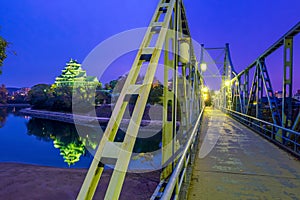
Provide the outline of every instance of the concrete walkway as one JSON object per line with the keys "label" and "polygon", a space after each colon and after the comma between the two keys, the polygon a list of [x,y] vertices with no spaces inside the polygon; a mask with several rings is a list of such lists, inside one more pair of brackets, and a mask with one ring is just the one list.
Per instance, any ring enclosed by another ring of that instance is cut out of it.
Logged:
{"label": "concrete walkway", "polygon": [[260,136],[239,123],[228,117],[219,111],[207,107],[205,114],[197,157],[195,161],[188,199],[194,200],[197,199],[210,199],[214,200],[221,199],[227,200],[236,199],[282,199],[286,200],[291,199],[300,199],[300,161],[290,155],[273,144],[264,139]]}

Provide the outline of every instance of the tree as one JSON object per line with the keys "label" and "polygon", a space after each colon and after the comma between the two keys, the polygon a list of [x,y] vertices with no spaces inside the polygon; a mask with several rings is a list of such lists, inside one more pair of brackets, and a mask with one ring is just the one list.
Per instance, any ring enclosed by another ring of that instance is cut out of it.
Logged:
{"label": "tree", "polygon": [[102,83],[100,81],[96,88],[96,90],[101,90],[102,88]]}
{"label": "tree", "polygon": [[[0,68],[3,64],[3,62],[7,56],[6,53],[6,49],[8,45],[8,42],[5,40],[0,36]],[[2,72],[1,70],[0,73]]]}
{"label": "tree", "polygon": [[62,86],[60,87],[54,88],[53,92],[53,96],[52,99],[47,100],[53,102],[52,106],[50,109],[58,111],[71,111],[72,109],[72,87],[66,86]]}
{"label": "tree", "polygon": [[109,84],[112,90],[114,89],[118,82],[118,80],[112,80],[112,82],[111,80]]}
{"label": "tree", "polygon": [[7,102],[8,92],[4,84],[2,84],[0,88],[0,103],[2,104],[6,104]]}
{"label": "tree", "polygon": [[104,89],[107,90],[111,90],[112,89],[109,83],[105,83]]}
{"label": "tree", "polygon": [[97,90],[95,96],[95,102],[96,106],[98,104],[107,104],[111,103],[111,94],[110,92]]}
{"label": "tree", "polygon": [[104,88],[106,90],[114,90],[116,86],[120,87],[121,84],[121,90],[125,82],[127,75],[126,77],[120,76],[119,78],[115,80],[111,80],[109,83],[105,83]]}
{"label": "tree", "polygon": [[52,94],[51,90],[51,86],[46,84],[38,84],[34,86],[31,89],[28,94],[28,99],[31,105],[35,108],[40,108],[44,109],[52,106],[50,105],[49,104],[49,98],[51,98]]}
{"label": "tree", "polygon": [[164,88],[162,84],[160,84],[156,86],[152,86],[148,99],[148,103],[153,104],[151,105],[158,104],[162,104],[162,102],[163,92]]}

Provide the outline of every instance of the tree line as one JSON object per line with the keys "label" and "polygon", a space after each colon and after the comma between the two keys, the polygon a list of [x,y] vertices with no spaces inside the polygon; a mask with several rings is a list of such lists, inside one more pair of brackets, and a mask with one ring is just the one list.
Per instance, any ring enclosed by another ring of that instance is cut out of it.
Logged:
{"label": "tree line", "polygon": [[[104,90],[100,87],[94,88],[82,86],[73,87],[67,86],[63,86],[55,87],[50,85],[44,84],[39,84],[32,87],[28,94],[27,98],[33,109],[41,109],[45,110],[71,112],[72,110],[72,103],[83,112],[87,112],[94,108],[94,106],[99,105],[104,103],[108,104],[111,103],[112,93],[113,89],[107,90],[105,86]],[[149,104],[162,104],[163,89],[162,85],[152,87],[148,101]],[[130,103],[134,103],[135,101],[131,99]],[[110,88],[114,88],[115,86],[110,85]],[[112,83],[116,83],[113,80]]]}
{"label": "tree line", "polygon": [[89,111],[95,103],[94,98],[96,88],[87,87],[83,86],[74,87],[70,86],[60,86],[58,87],[54,85],[43,84],[39,84],[32,87],[28,94],[28,100],[31,105],[33,109],[41,109],[55,111],[61,111],[72,112],[72,102],[82,109],[83,112]]}

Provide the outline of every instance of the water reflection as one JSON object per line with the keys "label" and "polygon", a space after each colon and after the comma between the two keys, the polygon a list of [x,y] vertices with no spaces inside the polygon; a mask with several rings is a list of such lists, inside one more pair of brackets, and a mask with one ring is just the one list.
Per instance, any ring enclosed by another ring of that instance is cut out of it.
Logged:
{"label": "water reflection", "polygon": [[[64,160],[69,166],[74,164],[79,161],[81,156],[92,156],[87,149],[91,150],[95,150],[101,138],[101,134],[97,133],[96,129],[92,127],[82,126],[83,127],[77,126],[77,127],[73,124],[65,123],[57,121],[48,120],[36,118],[31,118],[27,124],[27,134],[31,136],[35,136],[39,140],[49,142],[53,142],[54,147],[60,150],[60,154]],[[148,138],[137,138],[136,143],[134,147],[134,153],[143,153],[152,152],[158,150],[159,148],[161,136],[161,132],[153,136]],[[124,139],[125,131],[119,130],[116,137],[116,141],[121,141]],[[79,137],[78,133],[76,128],[82,128],[87,133],[85,137]],[[105,128],[105,125],[102,126],[103,132]]]}
{"label": "water reflection", "polygon": [[25,107],[10,107],[4,106],[6,107],[0,107],[0,128],[4,127],[8,116],[8,114],[13,114],[15,116],[20,116],[19,110]]}
{"label": "water reflection", "polygon": [[6,121],[8,115],[7,108],[0,108],[0,128],[1,128],[5,125]]}
{"label": "water reflection", "polygon": [[47,141],[48,142],[53,141],[54,147],[60,150],[60,154],[64,160],[69,166],[74,164],[79,161],[81,156],[91,156],[89,152],[86,150],[85,145],[88,145],[88,147],[94,149],[97,147],[98,139],[97,137],[91,138],[85,138],[79,137],[75,128],[74,124],[63,123],[61,122],[41,119],[35,118],[31,118],[27,124],[28,135],[33,135],[39,140]]}
{"label": "water reflection", "polygon": [[[28,117],[18,111],[23,108],[5,107],[0,107],[0,132],[1,140],[0,151],[1,149],[0,161],[9,162],[18,162],[44,165],[49,166],[64,167],[69,166],[77,168],[78,167],[88,167],[93,158],[92,156],[94,153],[105,129],[107,124],[105,123],[100,123],[103,132],[99,134],[99,123],[97,127],[95,127],[90,124],[85,124],[81,126],[62,122]],[[134,146],[134,153],[144,155],[139,153],[150,153],[160,150],[161,137],[161,128],[152,126],[143,126],[140,131],[141,135],[139,135]],[[123,124],[122,129],[118,129],[115,141],[121,142],[123,141],[128,124]],[[87,134],[82,134],[78,137],[78,132]]]}

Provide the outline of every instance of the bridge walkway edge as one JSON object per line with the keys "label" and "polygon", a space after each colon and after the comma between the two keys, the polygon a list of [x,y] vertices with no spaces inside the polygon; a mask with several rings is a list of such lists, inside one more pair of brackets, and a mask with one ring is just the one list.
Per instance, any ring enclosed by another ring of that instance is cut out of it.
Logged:
{"label": "bridge walkway edge", "polygon": [[274,144],[263,138],[248,128],[218,110],[210,108],[206,108],[203,120],[196,157],[193,166],[191,181],[188,193],[188,199],[300,199],[300,162],[294,157]]}

